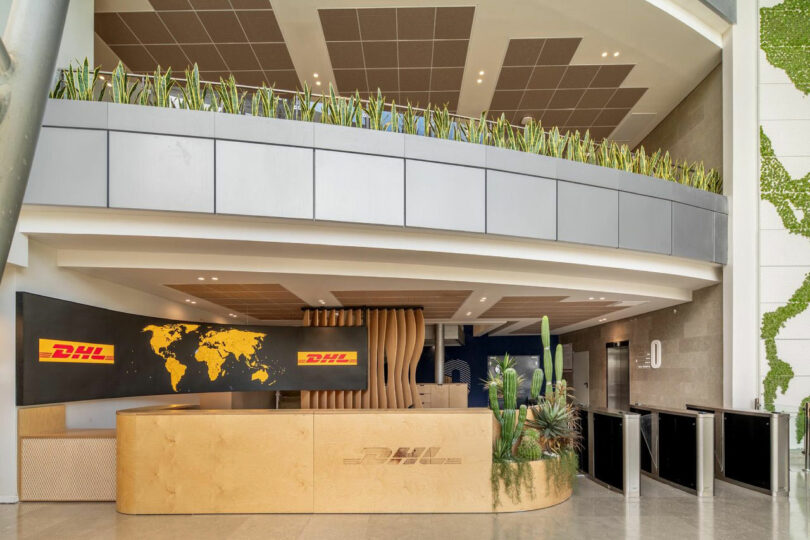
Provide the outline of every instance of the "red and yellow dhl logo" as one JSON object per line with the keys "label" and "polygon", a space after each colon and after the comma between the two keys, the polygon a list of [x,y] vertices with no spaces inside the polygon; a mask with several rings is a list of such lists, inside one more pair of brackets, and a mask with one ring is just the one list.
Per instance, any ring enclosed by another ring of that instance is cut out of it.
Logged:
{"label": "red and yellow dhl logo", "polygon": [[357,351],[329,351],[325,352],[299,351],[297,354],[298,366],[340,365],[357,365]]}
{"label": "red and yellow dhl logo", "polygon": [[103,364],[114,364],[114,345],[44,339],[39,339],[39,362],[57,362],[80,363]]}

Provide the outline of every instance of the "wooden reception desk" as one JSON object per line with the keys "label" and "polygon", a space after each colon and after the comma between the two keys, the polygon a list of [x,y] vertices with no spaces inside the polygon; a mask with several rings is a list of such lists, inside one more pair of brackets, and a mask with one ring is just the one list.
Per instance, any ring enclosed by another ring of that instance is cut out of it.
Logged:
{"label": "wooden reception desk", "polygon": [[[183,406],[164,408],[142,408],[117,412],[117,509],[126,514],[248,513],[404,513],[489,512],[494,510],[490,484],[493,419],[488,409],[332,410],[205,410]],[[555,491],[545,479],[544,462],[532,463],[535,474],[535,498],[525,495],[521,504],[514,504],[503,494],[498,512],[543,508],[567,500],[572,490]]]}

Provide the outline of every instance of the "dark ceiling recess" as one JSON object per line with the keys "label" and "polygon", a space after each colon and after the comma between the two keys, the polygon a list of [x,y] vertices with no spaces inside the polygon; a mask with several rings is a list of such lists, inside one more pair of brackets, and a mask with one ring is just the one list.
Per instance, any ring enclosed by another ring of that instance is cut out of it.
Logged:
{"label": "dark ceiling recess", "polygon": [[518,124],[527,116],[541,121],[544,126],[556,126],[565,131],[569,130],[590,131],[592,138],[600,139],[608,136],[647,90],[646,88],[619,88],[634,66],[607,61],[602,65],[570,65],[582,38],[531,39],[511,39],[509,44],[490,107],[491,116],[496,117],[504,114],[513,123]]}
{"label": "dark ceiling recess", "polygon": [[165,68],[171,66],[175,72],[182,72],[187,66],[198,63],[202,79],[216,81],[232,73],[240,84],[259,86],[263,83],[282,89],[294,89],[299,87],[299,81],[269,0],[150,0],[155,12],[108,12],[95,14],[95,31],[134,73],[152,72],[158,64]]}
{"label": "dark ceiling recess", "polygon": [[387,98],[402,103],[425,106],[428,102],[441,105],[446,103],[453,112],[457,107],[475,7],[320,9],[319,14],[338,90],[344,95],[359,91],[363,97],[380,89]]}
{"label": "dark ceiling recess", "polygon": [[301,319],[301,308],[308,306],[305,302],[281,285],[275,284],[226,284],[170,284],[166,286],[189,295],[232,310],[238,315],[245,315],[262,320],[282,320],[295,321]]}
{"label": "dark ceiling recess", "polygon": [[372,291],[332,291],[332,295],[345,307],[361,306],[388,307],[423,307],[425,317],[429,319],[443,319],[452,318],[473,291],[469,290],[374,290]]}

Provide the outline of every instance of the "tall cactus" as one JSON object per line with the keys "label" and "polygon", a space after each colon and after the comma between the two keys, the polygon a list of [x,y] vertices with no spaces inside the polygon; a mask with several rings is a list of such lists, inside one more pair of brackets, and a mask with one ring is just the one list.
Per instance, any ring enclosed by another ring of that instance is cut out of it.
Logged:
{"label": "tall cactus", "polygon": [[555,380],[557,384],[555,400],[560,400],[562,404],[565,404],[566,398],[566,382],[563,378],[563,349],[562,345],[558,344],[555,353]]}
{"label": "tall cactus", "polygon": [[542,386],[544,374],[542,370],[538,368],[533,371],[530,392],[530,396],[532,400],[536,402],[538,400]]}
{"label": "tall cactus", "polygon": [[552,357],[550,347],[550,336],[549,321],[547,315],[542,317],[541,334],[543,346],[544,364],[543,370],[545,374],[546,382],[546,395],[550,397],[552,390]]}
{"label": "tall cactus", "polygon": [[490,407],[501,427],[500,435],[495,444],[494,454],[497,459],[504,459],[512,457],[512,451],[522,432],[527,413],[526,405],[521,405],[518,411],[516,408],[517,384],[517,372],[512,368],[507,368],[503,374],[503,388],[504,408],[502,412],[498,403],[497,387],[491,384],[489,388],[489,399]]}

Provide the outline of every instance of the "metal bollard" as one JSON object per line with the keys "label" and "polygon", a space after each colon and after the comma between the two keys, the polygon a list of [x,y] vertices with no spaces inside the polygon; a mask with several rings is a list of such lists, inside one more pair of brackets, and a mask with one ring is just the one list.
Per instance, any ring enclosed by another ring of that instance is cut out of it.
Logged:
{"label": "metal bollard", "polygon": [[804,472],[810,472],[810,400],[804,404],[804,409],[802,412],[804,415],[805,425],[804,448]]}

